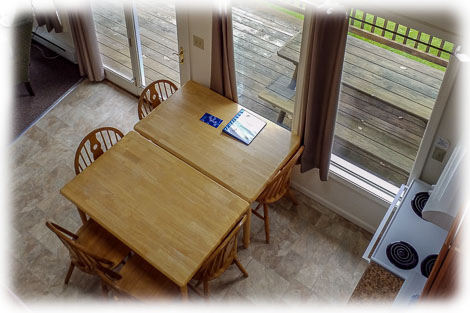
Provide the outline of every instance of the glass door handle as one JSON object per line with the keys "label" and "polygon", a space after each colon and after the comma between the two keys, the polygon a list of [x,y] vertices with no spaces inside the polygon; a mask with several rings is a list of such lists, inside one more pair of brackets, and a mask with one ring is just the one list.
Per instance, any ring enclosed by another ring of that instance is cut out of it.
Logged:
{"label": "glass door handle", "polygon": [[171,54],[175,55],[179,56],[179,63],[184,63],[184,54],[183,47],[180,47],[180,49],[179,53],[174,52],[174,53]]}

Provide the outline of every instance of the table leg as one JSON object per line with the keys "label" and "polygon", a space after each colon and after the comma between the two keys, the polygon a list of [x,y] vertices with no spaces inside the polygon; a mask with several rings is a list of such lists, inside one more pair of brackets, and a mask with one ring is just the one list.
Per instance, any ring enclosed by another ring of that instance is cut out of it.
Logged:
{"label": "table leg", "polygon": [[[288,86],[291,90],[295,90],[296,86],[296,82],[298,70],[298,65],[296,65],[295,68],[294,72],[292,76],[290,84]],[[278,115],[277,122],[278,124],[282,124],[284,120],[286,113],[285,111],[280,111]]]}
{"label": "table leg", "polygon": [[182,297],[182,301],[185,302],[189,301],[188,300],[188,290],[187,285],[185,285],[180,287]]}
{"label": "table leg", "polygon": [[286,114],[286,112],[281,110],[278,115],[277,122],[277,123],[282,124]]}
{"label": "table leg", "polygon": [[251,210],[251,206],[250,206],[247,212],[247,218],[244,225],[243,236],[243,242],[244,248],[248,248],[250,242],[250,238],[251,220],[251,214],[252,216]]}
{"label": "table leg", "polygon": [[287,86],[291,89],[294,90],[296,87],[296,82],[298,70],[298,65],[296,65],[295,70],[291,79],[291,81],[289,85]]}

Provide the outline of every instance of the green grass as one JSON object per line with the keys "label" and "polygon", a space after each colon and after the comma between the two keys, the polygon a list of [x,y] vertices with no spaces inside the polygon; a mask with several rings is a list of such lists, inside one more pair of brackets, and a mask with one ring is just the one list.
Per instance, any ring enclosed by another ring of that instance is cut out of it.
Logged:
{"label": "green grass", "polygon": [[295,12],[280,6],[269,2],[265,2],[265,5],[273,9],[284,13],[294,17],[300,20],[304,20],[304,15],[300,13]]}
{"label": "green grass", "polygon": [[[388,46],[349,32],[349,35],[370,43],[408,58],[422,63],[445,72],[446,68],[431,62],[410,54]],[[265,4],[273,9],[289,15],[301,20],[304,20],[304,15],[271,3],[267,2]],[[415,43],[412,39],[416,39],[418,35],[418,31],[414,29],[409,30],[408,37],[413,38],[407,40],[406,45],[414,48]],[[407,27],[399,24],[396,32],[399,34],[405,35]],[[442,48],[448,51],[452,51],[453,43],[445,41]],[[377,17],[375,24],[376,25],[384,28],[385,21],[383,18]],[[433,36],[432,43],[433,46],[440,47],[442,40]],[[397,23],[390,21],[386,24],[386,29],[393,31]],[[423,42],[428,42],[430,37],[429,34],[422,33],[419,40]],[[363,19],[364,12],[356,9],[355,13],[355,17],[359,19]],[[367,13],[365,19],[366,22],[373,23],[374,16]],[[451,54],[442,52],[440,57],[446,60],[449,60]],[[418,44],[417,49],[425,52],[427,46],[423,44]],[[438,50],[434,48],[430,48],[428,53],[437,56]],[[392,40],[393,34],[386,31],[383,37]],[[404,37],[397,35],[394,41],[401,43],[404,41]],[[371,32],[372,27],[371,25],[364,24],[364,30]],[[375,28],[374,33],[381,36],[382,29]],[[361,22],[359,21],[354,21],[354,26],[360,28]]]}

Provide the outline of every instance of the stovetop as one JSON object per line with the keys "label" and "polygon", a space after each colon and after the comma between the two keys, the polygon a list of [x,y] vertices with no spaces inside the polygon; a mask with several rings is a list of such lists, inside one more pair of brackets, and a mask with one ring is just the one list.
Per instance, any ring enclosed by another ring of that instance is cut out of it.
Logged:
{"label": "stovetop", "polygon": [[[414,180],[408,189],[396,211],[391,218],[390,222],[385,230],[372,255],[371,260],[398,276],[405,280],[405,282],[399,294],[405,297],[419,296],[425,284],[427,277],[422,274],[421,267],[421,263],[429,256],[438,254],[443,244],[447,234],[447,231],[421,218],[412,208],[412,200],[416,194],[429,191],[431,186],[419,180]],[[387,255],[387,249],[389,254],[393,253],[404,260],[404,264],[400,265],[395,262],[390,261]],[[426,264],[422,266],[428,270],[432,264]]]}

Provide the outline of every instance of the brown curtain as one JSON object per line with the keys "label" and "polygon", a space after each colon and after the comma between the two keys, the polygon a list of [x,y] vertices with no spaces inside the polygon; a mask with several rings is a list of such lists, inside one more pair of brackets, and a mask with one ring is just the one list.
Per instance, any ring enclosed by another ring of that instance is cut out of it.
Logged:
{"label": "brown curtain", "polygon": [[326,181],[328,176],[335,126],[339,95],[341,84],[341,77],[347,37],[348,23],[346,11],[344,7],[337,5],[335,6],[321,6],[315,9],[309,29],[309,37],[307,41],[307,55],[305,63],[304,92],[301,99],[301,118],[300,135],[305,149],[300,162],[302,173],[318,167],[321,181]]}
{"label": "brown curtain", "polygon": [[219,6],[214,9],[212,17],[212,45],[211,68],[211,77],[210,88],[220,94],[238,103],[236,78],[235,77],[235,67],[233,42],[232,13],[231,6],[229,1],[224,1],[224,3],[218,3]]}
{"label": "brown curtain", "polygon": [[46,26],[48,32],[55,30],[56,33],[62,33],[63,29],[61,21],[54,4],[53,0],[43,0],[41,1],[32,1],[32,5],[38,26]]}
{"label": "brown curtain", "polygon": [[78,6],[79,5],[69,7],[69,21],[77,56],[80,74],[83,76],[88,76],[90,81],[101,81],[105,78],[103,66],[99,50],[93,18],[91,4],[90,2],[85,2]]}

